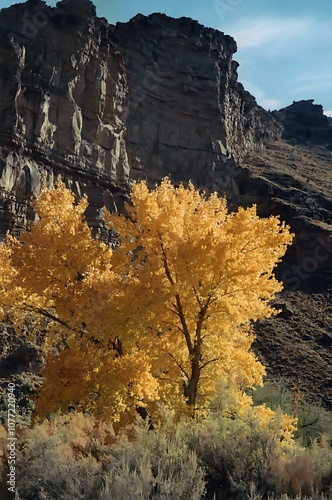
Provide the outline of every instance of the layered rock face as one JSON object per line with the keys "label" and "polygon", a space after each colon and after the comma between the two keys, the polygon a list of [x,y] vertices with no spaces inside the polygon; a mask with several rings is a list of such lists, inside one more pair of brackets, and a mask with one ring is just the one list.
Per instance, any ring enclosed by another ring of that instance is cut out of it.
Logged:
{"label": "layered rock face", "polygon": [[291,139],[297,139],[306,142],[322,144],[328,144],[331,148],[332,144],[332,130],[330,126],[330,122],[328,117],[324,115],[322,106],[318,104],[314,104],[314,99],[295,102],[289,106],[280,110],[276,113],[276,117],[280,119],[284,126],[284,137]]}
{"label": "layered rock face", "polygon": [[175,181],[191,179],[197,186],[213,185],[218,189],[218,184],[234,159],[239,161],[249,150],[259,149],[267,142],[279,136],[280,127],[275,120],[256,104],[255,100],[237,81],[237,63],[231,59],[236,50],[236,43],[231,37],[215,30],[206,28],[188,18],[172,19],[164,15],[155,14],[146,18],[140,14],[126,24],[118,23],[114,31],[121,45],[129,87],[126,142],[132,176],[158,180],[169,173]]}
{"label": "layered rock face", "polygon": [[86,191],[91,201],[89,217],[91,225],[98,225],[100,208],[106,203],[112,208],[110,187],[114,193],[127,183],[130,174],[124,137],[126,129],[124,110],[128,91],[125,72],[121,56],[116,49],[115,37],[107,24],[95,17],[95,8],[89,1],[63,1],[56,9],[50,9],[42,2],[28,2],[1,11],[0,20],[1,31],[0,112],[0,139],[1,149],[0,164],[2,196],[11,200],[5,202],[2,213],[2,232],[13,224],[24,225],[24,221],[15,217],[21,212],[29,217],[26,201],[31,194],[37,194],[42,183],[51,184],[59,172],[79,195]]}
{"label": "layered rock face", "polygon": [[64,0],[52,9],[40,0],[32,0],[0,11],[0,183],[1,194],[0,217],[0,232],[25,226],[33,216],[26,199],[39,192],[42,183],[52,184],[56,175],[61,173],[77,194],[87,193],[90,201],[88,217],[90,225],[101,226],[100,210],[104,203],[113,210],[126,190],[130,178],[146,178],[152,183],[169,173],[174,181],[192,179],[197,186],[237,192],[235,183],[225,186],[225,179],[248,150],[260,149],[264,143],[280,136],[281,124],[256,104],[255,100],[237,81],[237,63],[232,60],[237,45],[232,38],[218,31],[206,28],[188,18],[173,19],[159,13],[146,17],[139,15],[126,24],[109,25],[106,20],[97,18],[93,4],[87,0]]}

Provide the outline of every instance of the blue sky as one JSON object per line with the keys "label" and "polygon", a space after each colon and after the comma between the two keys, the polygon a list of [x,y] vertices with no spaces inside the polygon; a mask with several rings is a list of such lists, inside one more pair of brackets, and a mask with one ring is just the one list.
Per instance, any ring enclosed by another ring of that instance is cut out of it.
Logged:
{"label": "blue sky", "polygon": [[[161,12],[174,17],[186,16],[198,20],[201,24],[218,29],[233,36],[238,44],[238,51],[233,58],[240,63],[239,72],[239,80],[256,98],[259,104],[268,109],[277,109],[291,104],[293,100],[314,99],[316,103],[322,104],[326,113],[332,116],[332,0],[166,0],[94,0],[98,15],[106,18],[112,23],[127,21],[139,12],[146,15],[155,12]],[[6,7],[14,3],[23,3],[9,0],[0,0],[1,7]],[[49,5],[56,6],[56,0],[46,0]]]}

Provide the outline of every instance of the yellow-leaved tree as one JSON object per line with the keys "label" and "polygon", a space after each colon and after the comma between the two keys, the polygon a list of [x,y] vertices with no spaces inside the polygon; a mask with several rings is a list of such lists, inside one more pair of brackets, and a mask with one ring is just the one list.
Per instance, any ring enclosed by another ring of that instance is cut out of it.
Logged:
{"label": "yellow-leaved tree", "polygon": [[263,219],[257,216],[255,207],[228,213],[225,200],[216,194],[207,197],[192,185],[175,187],[165,178],[159,186],[150,191],[145,182],[133,184],[126,216],[106,213],[104,218],[110,229],[117,233],[120,245],[113,251],[98,239],[94,239],[84,219],[86,201],[82,200],[75,206],[73,194],[60,181],[54,189],[44,190],[33,205],[38,217],[29,233],[21,234],[18,238],[10,237],[0,246],[0,298],[3,312],[18,325],[25,321],[27,312],[35,322],[37,317],[47,322],[44,348],[48,363],[44,371],[45,381],[37,407],[41,415],[60,407],[65,410],[69,404],[92,410],[101,418],[111,417],[125,422],[143,405],[152,417],[156,411],[156,401],[164,402],[180,412],[188,408],[205,408],[215,396],[221,383],[237,393],[239,403],[247,407],[250,402],[244,391],[256,384],[261,384],[264,368],[251,351],[253,336],[250,328],[253,321],[271,316],[275,311],[268,303],[283,286],[274,278],[273,270],[293,239],[288,228],[275,217]]}
{"label": "yellow-leaved tree", "polygon": [[127,216],[108,214],[106,218],[110,228],[117,231],[120,242],[118,258],[122,263],[127,257],[131,283],[129,304],[133,317],[137,317],[142,331],[139,342],[142,351],[149,353],[154,376],[173,403],[183,396],[189,406],[205,406],[216,393],[216,381],[225,380],[241,390],[262,382],[264,368],[250,349],[253,339],[250,329],[251,322],[276,314],[269,302],[283,287],[274,277],[273,270],[293,239],[289,230],[277,217],[261,218],[257,216],[255,207],[239,210],[235,213],[227,213],[226,200],[214,193],[208,199],[191,185],[175,187],[165,178],[159,186],[150,191],[145,182],[134,184],[131,194],[131,203],[126,206]]}
{"label": "yellow-leaved tree", "polygon": [[0,248],[0,310],[3,318],[12,322],[18,332],[28,327],[32,337],[43,331],[43,352],[47,363],[42,372],[45,380],[37,402],[38,413],[42,416],[59,408],[65,412],[70,404],[81,409],[94,410],[98,416],[126,422],[126,416],[131,417],[140,401],[152,400],[158,397],[157,382],[151,375],[146,355],[137,352],[137,330],[127,327],[126,296],[130,280],[125,278],[127,261],[113,263],[113,253],[108,245],[93,237],[84,216],[88,201],[83,197],[76,205],[74,195],[60,180],[52,190],[44,189],[32,204],[36,214],[36,220],[28,233],[21,233],[19,237],[8,236]]}

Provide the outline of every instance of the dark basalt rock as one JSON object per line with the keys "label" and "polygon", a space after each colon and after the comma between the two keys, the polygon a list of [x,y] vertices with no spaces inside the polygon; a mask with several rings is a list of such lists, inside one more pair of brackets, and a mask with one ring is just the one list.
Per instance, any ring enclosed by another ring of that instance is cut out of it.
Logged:
{"label": "dark basalt rock", "polygon": [[295,139],[302,142],[316,143],[321,144],[332,143],[332,130],[329,125],[329,119],[324,114],[322,105],[314,104],[314,99],[295,102],[289,106],[280,110],[277,114],[284,126],[284,137],[288,139]]}

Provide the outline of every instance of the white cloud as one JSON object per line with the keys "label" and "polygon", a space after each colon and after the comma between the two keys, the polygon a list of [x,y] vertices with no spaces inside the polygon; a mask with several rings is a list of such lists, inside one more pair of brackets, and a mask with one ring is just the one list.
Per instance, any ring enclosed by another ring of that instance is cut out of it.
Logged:
{"label": "white cloud", "polygon": [[324,111],[324,114],[327,116],[332,117],[332,110],[328,110],[330,111]]}
{"label": "white cloud", "polygon": [[239,30],[239,23],[237,23],[237,27],[233,30],[229,30],[237,42],[239,48],[241,49],[267,45],[265,44],[276,43],[282,45],[292,39],[301,38],[312,32],[312,20],[304,18],[303,19],[293,18],[272,18],[266,17],[253,20],[243,19],[240,24],[245,27]]}
{"label": "white cloud", "polygon": [[315,84],[311,84],[298,87],[293,91],[296,93],[300,93],[307,92],[320,87],[321,86],[320,83],[322,82],[316,82]]}
{"label": "white cloud", "polygon": [[325,89],[328,91],[330,90],[332,77],[328,79],[320,78],[319,78],[311,83],[297,87],[294,91],[296,93],[300,93],[319,90],[321,89]]}
{"label": "white cloud", "polygon": [[309,82],[313,82],[325,80],[331,81],[332,77],[332,71],[331,73],[321,74],[317,74],[313,75],[313,74],[308,75],[304,75],[297,77],[292,81],[296,82],[301,83]]}

